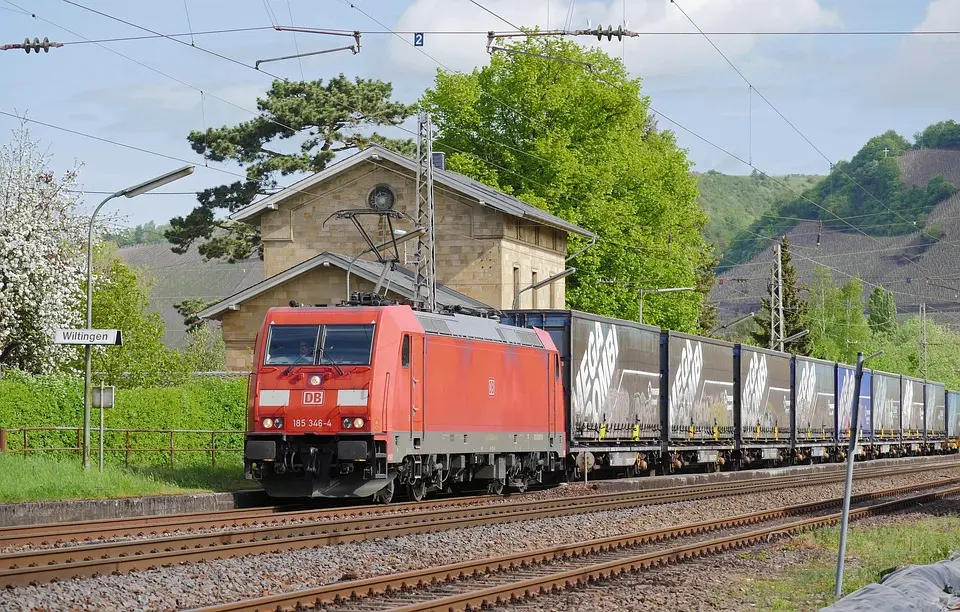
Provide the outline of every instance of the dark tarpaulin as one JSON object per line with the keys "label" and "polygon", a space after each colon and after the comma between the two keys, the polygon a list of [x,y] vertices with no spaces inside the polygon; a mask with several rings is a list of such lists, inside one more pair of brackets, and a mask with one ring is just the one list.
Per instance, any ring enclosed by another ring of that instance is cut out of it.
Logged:
{"label": "dark tarpaulin", "polygon": [[946,560],[928,565],[911,565],[900,568],[883,577],[878,583],[871,584],[848,595],[829,607],[821,608],[820,612],[843,612],[872,610],[880,612],[942,612],[950,610],[960,610],[960,596],[954,594],[960,592],[960,553],[955,552]]}

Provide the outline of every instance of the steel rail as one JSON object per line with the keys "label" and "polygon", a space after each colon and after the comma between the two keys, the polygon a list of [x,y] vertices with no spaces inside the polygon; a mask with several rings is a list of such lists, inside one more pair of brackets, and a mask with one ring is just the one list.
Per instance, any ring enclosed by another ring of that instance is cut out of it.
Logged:
{"label": "steel rail", "polygon": [[[377,506],[369,505],[307,510],[297,509],[303,506],[279,506],[264,508],[122,518],[64,523],[17,526],[0,528],[0,550],[27,545],[45,545],[80,542],[89,542],[118,537],[144,537],[211,528],[224,528],[281,523],[294,521],[323,520],[332,517],[366,516],[428,511],[435,508],[482,506],[486,499],[498,505],[503,504],[498,497],[473,495],[425,502]],[[813,479],[810,484],[840,480],[839,473],[830,472],[811,476],[799,474],[780,477],[770,476],[754,479],[641,489],[637,493],[664,495],[664,501],[674,501],[666,496],[679,492],[691,493],[701,491],[718,496],[739,492],[776,478],[782,484]],[[906,474],[943,468],[960,467],[960,461],[954,460],[893,467],[860,466],[856,473],[860,479]],[[606,495],[625,495],[622,491]],[[518,494],[520,500],[527,494]]]}
{"label": "steel rail", "polygon": [[[254,519],[241,520],[239,524],[261,523],[272,518],[281,525],[260,526],[205,534],[183,534],[121,542],[96,542],[84,545],[11,552],[0,554],[0,569],[68,562],[119,555],[143,554],[151,551],[184,549],[194,546],[212,546],[267,538],[290,537],[368,530],[370,526],[376,527],[431,523],[453,519],[460,520],[497,515],[513,515],[517,521],[528,517],[527,510],[567,509],[574,512],[608,510],[647,504],[655,504],[764,491],[793,485],[808,486],[839,481],[839,475],[821,474],[816,476],[798,475],[722,483],[711,483],[538,500],[517,501],[488,504],[467,504],[462,498],[431,506],[408,504],[400,511],[390,511],[388,506],[374,507],[372,512],[358,513],[351,511],[341,514],[340,510],[297,511],[279,516],[272,514]],[[234,525],[234,520],[208,520],[193,522],[191,526],[229,527]],[[117,534],[118,530],[93,529],[93,533],[105,538],[104,533]],[[892,475],[888,472],[878,472],[878,476]],[[129,530],[123,529],[118,533],[125,534]]]}
{"label": "steel rail", "polygon": [[[841,505],[842,497],[829,500],[808,503],[713,520],[605,538],[485,559],[470,561],[396,574],[331,584],[320,587],[200,608],[195,612],[238,612],[316,608],[355,603],[362,605],[368,597],[397,594],[413,600],[415,594],[406,591],[429,588],[470,578],[534,568],[539,575],[533,578],[507,581],[497,585],[434,598],[391,609],[407,612],[420,611],[475,609],[530,597],[559,588],[569,588],[592,580],[610,578],[623,573],[690,559],[707,554],[741,547],[815,527],[836,523],[840,520],[840,513],[798,520],[744,533],[637,555],[629,549],[639,545],[662,542],[682,537],[744,526],[795,515],[824,510]],[[912,504],[960,494],[960,485],[945,490],[930,492],[852,510],[851,517],[859,517],[891,510]],[[908,486],[854,496],[853,500],[858,503],[906,493],[921,488],[943,487],[958,480],[949,479],[938,483]],[[576,568],[544,573],[535,567],[606,554],[619,558],[592,563],[585,561]]]}
{"label": "steel rail", "polygon": [[[635,507],[649,503],[651,497],[639,495],[643,491],[624,494],[604,494],[579,498],[565,498],[508,503],[491,506],[476,506],[390,516],[372,516],[354,519],[161,538],[17,552],[0,555],[0,586],[11,587],[62,579],[132,571],[182,563],[212,560],[261,553],[319,547],[336,544],[450,530],[487,524],[519,521]],[[661,491],[652,491],[658,502],[697,499],[707,496],[702,492],[665,494]],[[781,489],[785,484],[778,479],[772,478],[751,490]],[[913,489],[933,486],[943,486],[944,482],[960,482],[960,477],[930,485],[915,485]],[[799,486],[817,484],[809,479]]]}

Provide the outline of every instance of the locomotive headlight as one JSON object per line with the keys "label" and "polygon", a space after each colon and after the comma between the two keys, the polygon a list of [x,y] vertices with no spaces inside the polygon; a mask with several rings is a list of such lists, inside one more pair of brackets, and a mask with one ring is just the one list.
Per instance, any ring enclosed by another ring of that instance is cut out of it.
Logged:
{"label": "locomotive headlight", "polygon": [[365,422],[363,418],[358,417],[358,418],[353,419],[353,427],[356,428],[361,428],[363,427]]}
{"label": "locomotive headlight", "polygon": [[351,427],[353,423],[352,419],[348,417],[349,418],[344,418],[342,422],[342,427],[345,428],[351,428]]}
{"label": "locomotive headlight", "polygon": [[268,417],[262,420],[262,424],[265,429],[269,429],[273,427],[274,422],[273,419]]}
{"label": "locomotive headlight", "polygon": [[275,419],[274,424],[275,428],[279,429],[283,427],[283,419],[279,417]]}
{"label": "locomotive headlight", "polygon": [[317,375],[312,375],[309,379],[309,384],[313,386],[317,386],[321,384],[322,380],[321,376]]}

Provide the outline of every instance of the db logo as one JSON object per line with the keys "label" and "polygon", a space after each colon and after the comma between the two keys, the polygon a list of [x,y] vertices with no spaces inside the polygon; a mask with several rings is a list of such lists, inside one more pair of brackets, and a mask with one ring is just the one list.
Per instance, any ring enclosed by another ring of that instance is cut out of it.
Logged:
{"label": "db logo", "polygon": [[314,405],[323,403],[323,391],[304,391],[303,394],[302,403],[305,405],[311,404]]}

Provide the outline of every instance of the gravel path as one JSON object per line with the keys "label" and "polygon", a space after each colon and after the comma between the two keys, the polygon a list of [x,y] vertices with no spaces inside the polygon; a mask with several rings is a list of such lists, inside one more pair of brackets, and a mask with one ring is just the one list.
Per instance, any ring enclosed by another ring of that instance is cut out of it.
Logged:
{"label": "gravel path", "polygon": [[[7,610],[130,610],[169,610],[196,607],[227,601],[313,587],[344,579],[355,579],[545,547],[745,513],[842,496],[842,484],[832,484],[690,502],[684,502],[531,521],[474,527],[459,530],[216,561],[132,573],[7,590],[0,599],[0,608]],[[855,482],[854,493],[860,493],[960,476],[960,467],[921,473]]]}

